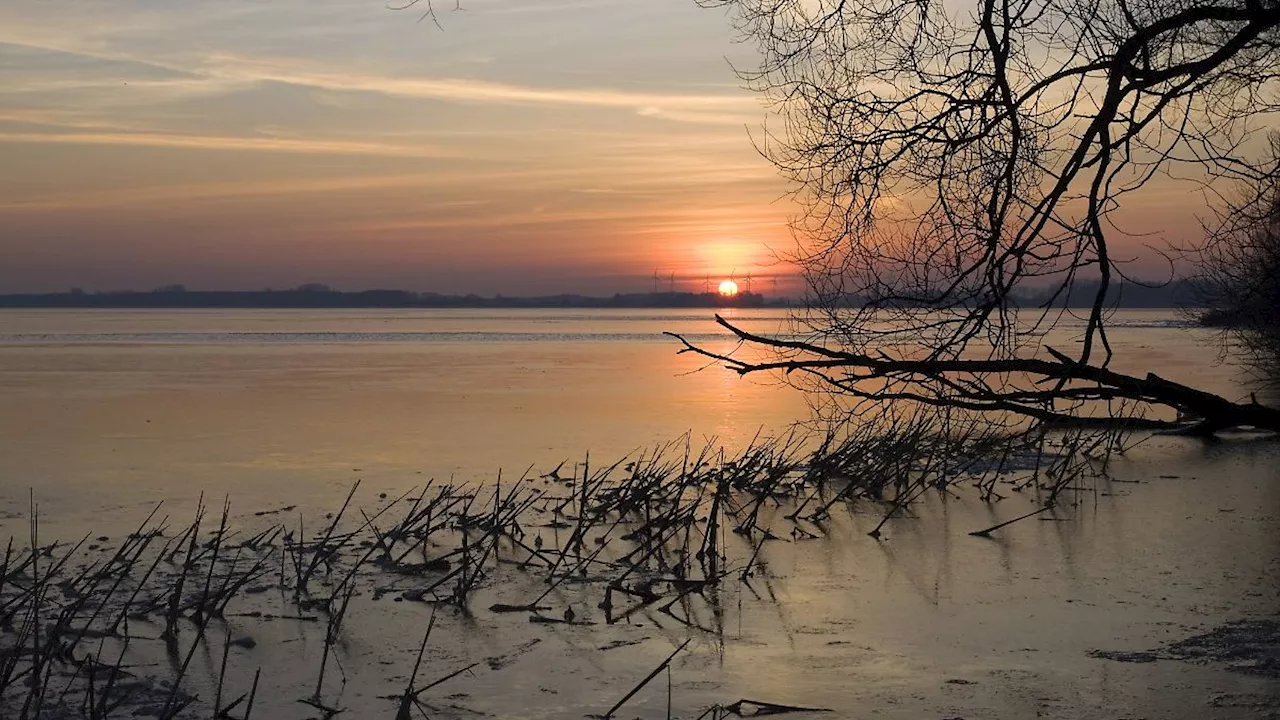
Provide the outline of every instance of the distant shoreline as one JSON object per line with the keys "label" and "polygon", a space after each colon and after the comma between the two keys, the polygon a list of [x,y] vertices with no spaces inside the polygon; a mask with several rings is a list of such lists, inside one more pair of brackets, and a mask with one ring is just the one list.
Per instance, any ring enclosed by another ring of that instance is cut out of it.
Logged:
{"label": "distant shoreline", "polygon": [[338,309],[399,308],[403,309],[458,308],[550,309],[559,308],[782,308],[792,306],[788,298],[768,298],[758,293],[743,292],[733,296],[724,296],[717,293],[631,293],[600,297],[571,294],[530,297],[451,295],[394,290],[374,290],[347,292],[325,289],[305,289],[253,291],[193,291],[182,289],[163,289],[149,292],[79,292],[0,295],[0,308],[135,309]]}
{"label": "distant shoreline", "polygon": [[[483,296],[475,294],[458,295],[385,289],[342,291],[320,284],[309,284],[290,289],[247,291],[225,290],[189,290],[178,284],[149,291],[113,291],[91,292],[78,289],[53,293],[0,294],[0,308],[131,309],[459,309],[471,308],[510,309],[599,309],[616,308],[639,309],[687,308],[789,308],[805,306],[805,300],[786,297],[769,297],[749,290],[728,296],[715,292],[665,292],[619,293],[608,296],[593,296],[571,293],[536,296]],[[1128,283],[1108,290],[1108,306],[1130,309],[1185,309],[1190,296],[1181,282],[1152,287]],[[1052,298],[1052,307],[1091,308],[1095,286],[1085,283],[1075,287],[1064,297]],[[1048,295],[1029,291],[1010,298],[1018,305],[1028,309],[1037,308],[1050,301]],[[849,308],[862,304],[857,298],[848,299]]]}

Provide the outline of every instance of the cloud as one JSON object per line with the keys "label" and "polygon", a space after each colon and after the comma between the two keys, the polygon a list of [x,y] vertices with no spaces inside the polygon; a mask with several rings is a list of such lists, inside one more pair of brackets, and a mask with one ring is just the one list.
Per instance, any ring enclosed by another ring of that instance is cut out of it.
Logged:
{"label": "cloud", "polygon": [[[72,193],[4,202],[0,202],[0,212],[43,212],[53,210],[108,208],[126,205],[142,205],[187,200],[274,196],[294,194],[336,192],[426,186],[441,181],[439,175],[408,174],[401,175],[269,180],[252,182],[243,181],[136,187]],[[478,204],[478,201],[454,201],[436,204],[442,209],[467,204]]]}
{"label": "cloud", "polygon": [[[139,54],[117,47],[91,47],[73,38],[27,40],[15,37],[0,37],[0,45],[22,50],[60,54],[94,61],[137,65],[137,69],[168,74],[166,78],[139,78],[130,84],[143,88],[180,93],[222,93],[255,83],[277,82],[337,92],[366,92],[392,97],[471,103],[549,105],[627,109],[641,115],[681,122],[741,125],[758,117],[761,106],[757,98],[744,91],[705,93],[655,93],[603,87],[542,87],[468,78],[444,77],[406,77],[390,73],[354,73],[334,70],[318,62],[300,58],[251,56],[231,53],[169,57]],[[121,85],[121,71],[54,78],[26,77],[20,84],[9,83],[0,92],[69,91]]]}
{"label": "cloud", "polygon": [[[106,3],[76,2],[75,23],[55,4],[0,8],[0,152],[17,160],[0,167],[0,219],[22,229],[18,253],[53,268],[49,247],[69,258],[49,275],[132,278],[166,257],[172,268],[198,268],[212,257],[247,276],[259,271],[261,257],[298,255],[347,274],[349,261],[375,244],[394,271],[415,257],[448,276],[466,268],[455,257],[503,246],[526,262],[553,256],[574,267],[622,262],[620,252],[648,267],[650,254],[706,241],[698,223],[770,224],[770,218],[747,209],[780,195],[781,182],[772,168],[754,155],[742,127],[762,120],[766,111],[750,91],[711,82],[726,77],[723,24],[709,16],[705,33],[686,21],[696,10],[682,3],[623,0],[465,0],[468,12],[445,16],[446,34],[373,4],[301,0],[175,6],[139,0]],[[0,268],[0,281],[31,282],[20,270]],[[171,237],[186,238],[181,249],[169,249]]]}
{"label": "cloud", "polygon": [[653,118],[683,123],[698,124],[721,125],[747,126],[759,121],[759,117],[743,113],[738,114],[693,111],[671,110],[658,107],[646,107],[639,110],[640,115]]}
{"label": "cloud", "polygon": [[245,137],[148,133],[105,133],[83,132],[61,133],[30,133],[0,132],[0,143],[25,143],[139,146],[204,150],[229,150],[316,154],[357,155],[373,155],[395,157],[445,157],[456,156],[456,151],[428,145],[405,146],[353,141],[259,137]]}
{"label": "cloud", "polygon": [[86,116],[81,110],[56,109],[9,108],[11,109],[0,109],[0,123],[15,125],[27,125],[51,128],[125,132],[141,130],[141,128],[124,124],[117,121]]}
{"label": "cloud", "polygon": [[15,57],[25,57],[29,64],[47,65],[49,60],[56,60],[56,65],[65,66],[67,60],[80,61],[77,67],[82,70],[86,67],[122,69],[157,77],[191,77],[192,73],[187,69],[173,63],[124,51],[88,46],[86,42],[67,39],[59,41],[34,40],[29,37],[6,36],[0,33],[0,51]]}
{"label": "cloud", "polygon": [[693,122],[724,121],[740,124],[746,115],[697,115],[696,112],[760,109],[759,100],[745,93],[726,94],[649,93],[609,88],[563,88],[539,87],[465,78],[396,77],[383,75],[343,73],[309,67],[303,62],[278,59],[271,60],[222,55],[209,58],[205,71],[214,77],[229,80],[273,81],[339,92],[370,92],[388,96],[474,103],[578,106],[627,109],[639,114]]}
{"label": "cloud", "polygon": [[646,202],[626,202],[596,206],[583,206],[572,202],[551,207],[546,202],[530,206],[531,198],[522,198],[523,207],[507,205],[505,209],[488,209],[482,214],[449,215],[435,214],[355,221],[342,227],[353,233],[390,233],[439,229],[485,228],[508,229],[519,227],[591,223],[609,226],[612,235],[665,234],[691,236],[707,230],[722,232],[777,228],[785,225],[784,213],[771,207],[746,212],[735,198],[716,199],[673,195],[649,198]]}

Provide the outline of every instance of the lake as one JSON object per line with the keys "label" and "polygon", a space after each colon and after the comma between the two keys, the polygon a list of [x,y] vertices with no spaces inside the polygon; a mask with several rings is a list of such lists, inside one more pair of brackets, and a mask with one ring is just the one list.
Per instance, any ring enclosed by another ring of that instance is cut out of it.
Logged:
{"label": "lake", "polygon": [[[436,480],[485,481],[545,472],[563,460],[605,462],[687,433],[735,448],[808,417],[806,397],[770,378],[740,378],[686,354],[663,331],[680,332],[722,351],[734,346],[706,311],[0,311],[0,534],[25,535],[29,490],[34,494],[50,537],[132,527],[161,499],[178,516],[199,497],[231,496],[236,521],[251,522],[255,511],[288,503],[316,513],[334,509],[357,478],[366,501]],[[929,498],[876,541],[866,536],[881,510],[859,506],[833,520],[821,541],[768,544],[759,583],[726,588],[714,624],[673,667],[673,693],[680,718],[741,698],[836,708],[836,717],[1251,717],[1277,707],[1273,680],[1177,661],[1122,663],[1089,656],[1091,650],[1146,650],[1226,621],[1280,612],[1280,464],[1274,443],[1240,438],[1210,444],[1164,437],[1146,442],[1115,464],[1113,478],[1083,492],[1071,513],[1017,524],[990,541],[966,534],[1026,510],[1024,497],[991,506],[968,496]],[[538,644],[504,670],[460,679],[446,716],[561,717],[606,709],[688,634],[655,616],[617,626],[544,628],[513,617],[441,617],[442,633],[458,642],[434,657],[446,667]],[[1192,383],[1234,398],[1249,394],[1248,378],[1219,359],[1217,337],[1164,311],[1125,311],[1113,318],[1117,368]],[[415,653],[422,610],[384,603],[390,610],[353,621],[345,702],[361,717],[395,712],[378,694],[394,693]],[[314,636],[258,629],[261,645],[242,662],[281,668],[318,652]],[[731,318],[760,333],[786,331],[783,312],[738,310]],[[666,681],[638,695],[627,716],[664,717]],[[264,717],[305,717],[308,709],[269,697]],[[1084,324],[1070,319],[1045,342],[1067,349]],[[562,599],[592,619],[595,598],[569,588]],[[497,587],[486,590],[479,606],[511,600]]]}
{"label": "lake", "polygon": [[[323,502],[358,475],[369,484],[399,485],[420,475],[464,479],[514,473],[591,452],[603,459],[691,432],[738,444],[764,427],[776,429],[805,413],[803,398],[764,382],[713,372],[693,372],[706,363],[676,354],[677,344],[660,334],[669,329],[724,344],[710,313],[418,311],[63,312],[0,312],[0,475],[17,487],[36,486],[53,516],[86,501],[126,505],[206,491],[256,502],[312,492]],[[752,313],[738,316],[754,328],[774,329],[782,315]]]}
{"label": "lake", "polygon": [[[733,347],[707,311],[517,311],[465,310],[363,311],[0,311],[0,473],[10,504],[17,488],[35,487],[53,516],[107,504],[140,506],[162,497],[229,494],[254,503],[313,493],[324,503],[358,475],[373,485],[399,486],[412,476],[468,479],[521,472],[589,452],[604,460],[690,432],[735,446],[761,431],[774,432],[809,416],[804,397],[768,377],[739,378],[696,357],[675,353],[679,346],[664,331],[681,333],[722,350]],[[1212,332],[1186,328],[1173,312],[1129,311],[1116,318],[1117,367],[1199,382],[1231,396],[1243,393],[1231,368],[1218,364]],[[785,331],[784,311],[729,311],[728,317],[755,331]],[[1068,321],[1061,343],[1065,348],[1082,324]]]}

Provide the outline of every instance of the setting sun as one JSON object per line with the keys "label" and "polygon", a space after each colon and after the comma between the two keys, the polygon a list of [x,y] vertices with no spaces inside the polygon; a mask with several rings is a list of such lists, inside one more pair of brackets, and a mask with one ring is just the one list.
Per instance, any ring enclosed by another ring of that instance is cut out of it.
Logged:
{"label": "setting sun", "polygon": [[736,296],[738,294],[739,290],[737,283],[732,280],[725,280],[719,284],[718,289],[719,294],[726,297]]}

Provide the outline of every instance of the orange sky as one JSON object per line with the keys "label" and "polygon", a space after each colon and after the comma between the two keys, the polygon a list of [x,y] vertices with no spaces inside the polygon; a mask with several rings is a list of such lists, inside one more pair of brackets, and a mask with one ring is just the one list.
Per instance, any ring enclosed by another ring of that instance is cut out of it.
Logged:
{"label": "orange sky", "polygon": [[[467,0],[464,12],[442,12],[444,30],[373,0],[171,1],[4,3],[0,13],[0,292],[148,288],[178,282],[193,288],[263,288],[322,282],[344,288],[392,287],[447,292],[526,294],[566,291],[594,293],[650,289],[653,273],[677,276],[677,289],[702,290],[705,279],[752,273],[763,292],[794,290],[770,250],[788,250],[786,186],[752,147],[749,135],[766,119],[760,100],[739,87],[725,58],[751,61],[721,13],[697,9],[692,0]],[[1140,230],[1180,234],[1194,225],[1197,206],[1174,189],[1152,193],[1129,214]]]}

